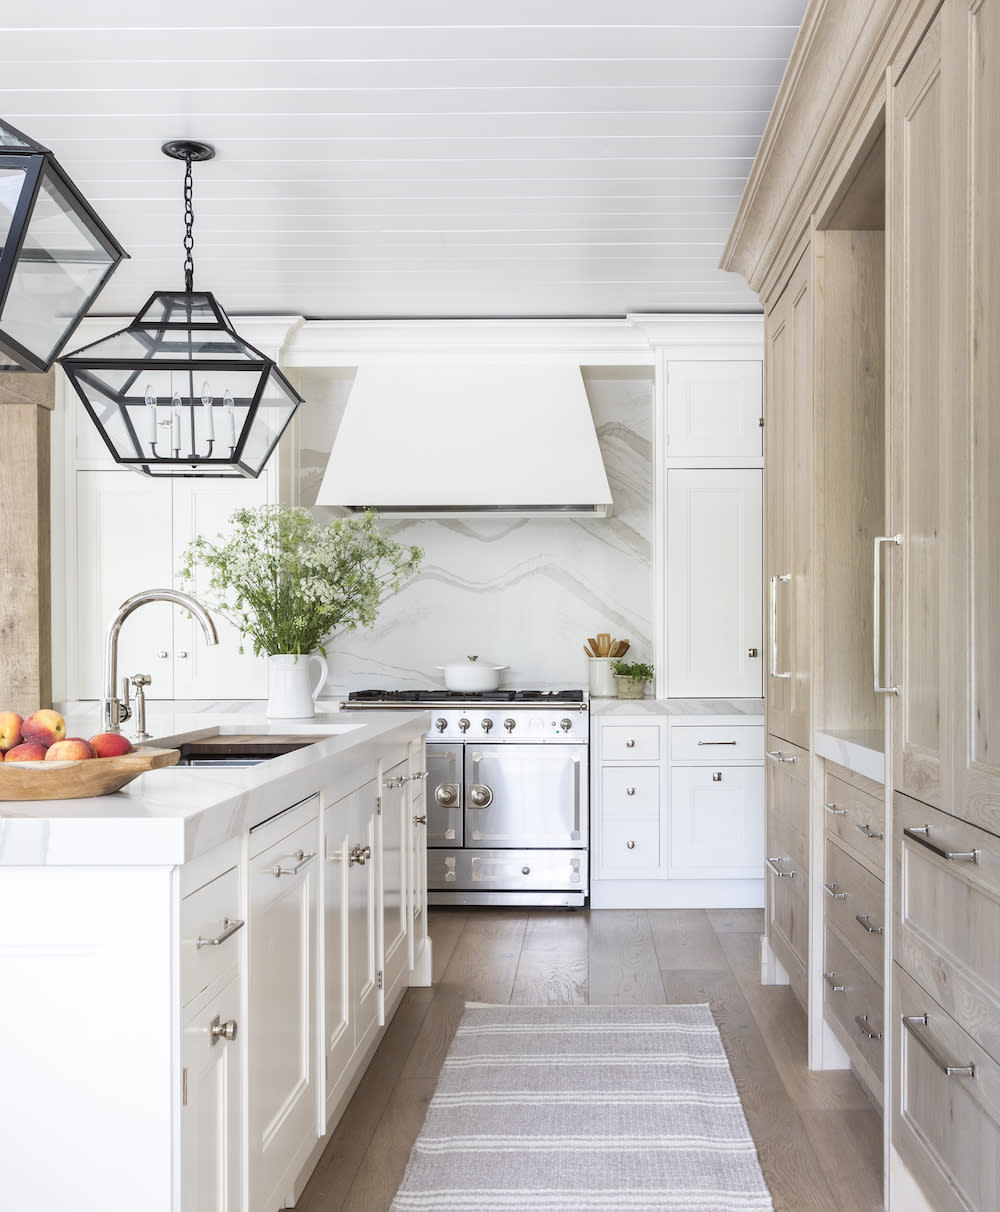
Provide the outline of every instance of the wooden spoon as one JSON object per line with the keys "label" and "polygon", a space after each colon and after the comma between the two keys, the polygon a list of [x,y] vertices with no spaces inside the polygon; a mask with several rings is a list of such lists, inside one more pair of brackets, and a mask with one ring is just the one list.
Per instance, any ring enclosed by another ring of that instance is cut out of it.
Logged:
{"label": "wooden spoon", "polygon": [[606,658],[609,654],[611,645],[611,640],[610,633],[598,633],[597,638],[599,646],[599,655]]}
{"label": "wooden spoon", "polygon": [[591,654],[596,658],[599,654],[599,647],[597,639],[590,637],[587,639],[591,649]]}
{"label": "wooden spoon", "polygon": [[630,641],[626,640],[623,641],[619,641],[619,648],[617,654],[619,658],[625,655],[630,646]]}

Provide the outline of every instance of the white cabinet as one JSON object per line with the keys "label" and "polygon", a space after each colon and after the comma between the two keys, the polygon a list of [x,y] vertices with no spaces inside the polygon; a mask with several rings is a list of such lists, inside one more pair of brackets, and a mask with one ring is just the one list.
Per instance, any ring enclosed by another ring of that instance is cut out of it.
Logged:
{"label": "white cabinet", "polygon": [[687,362],[670,360],[667,371],[667,454],[670,458],[697,459],[739,458],[759,461],[762,456],[762,367],[760,361],[709,361]]}
{"label": "white cabinet", "polygon": [[738,878],[760,880],[764,862],[764,773],[762,764],[753,765],[720,762],[707,766],[671,766],[670,802],[669,873],[672,878]]}
{"label": "white cabinet", "polygon": [[408,874],[410,916],[411,920],[408,934],[410,985],[431,985],[430,950],[427,917],[427,819],[426,796],[427,762],[425,738],[421,737],[410,743],[408,757],[409,771]]}
{"label": "white cabinet", "polygon": [[[227,522],[236,508],[266,503],[270,493],[266,475],[255,481],[210,480],[202,482],[150,480],[128,471],[77,471],[76,476],[76,540],[67,568],[67,698],[99,699],[103,692],[104,633],[118,606],[133,593],[155,587],[185,588],[198,597],[198,583],[180,585],[176,576],[186,544],[199,534],[211,539],[226,531]],[[239,631],[216,614],[214,618],[220,638],[218,646],[206,646],[199,624],[179,608],[156,602],[137,610],[123,625],[119,642],[119,677],[144,672],[152,676],[147,698],[264,698],[267,694],[267,663],[249,650],[241,656]]]}
{"label": "white cabinet", "polygon": [[762,693],[762,548],[763,472],[759,469],[671,469],[667,473],[667,696],[672,697],[759,697]]}
{"label": "white cabinet", "polygon": [[318,989],[317,916],[319,901],[319,796],[313,796],[251,831],[248,882],[249,910],[248,1035],[249,1175],[251,1212],[272,1212],[281,1202],[326,1125],[318,1125],[316,1042]]}
{"label": "white cabinet", "polygon": [[409,965],[408,939],[411,914],[407,879],[410,802],[408,755],[404,752],[386,756],[381,766],[381,784],[378,820],[380,861],[379,914],[379,949],[381,963],[379,1022],[385,1022],[385,1005],[406,982]]}

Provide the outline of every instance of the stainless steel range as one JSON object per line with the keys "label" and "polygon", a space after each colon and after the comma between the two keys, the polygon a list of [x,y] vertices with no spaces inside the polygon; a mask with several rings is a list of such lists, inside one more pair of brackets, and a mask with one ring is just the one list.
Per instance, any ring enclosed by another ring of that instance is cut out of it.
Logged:
{"label": "stainless steel range", "polygon": [[363,691],[351,693],[343,709],[423,708],[432,711],[433,725],[427,736],[428,778],[428,902],[440,905],[584,905],[588,892],[588,802],[589,704],[584,691],[525,691],[501,690],[472,694],[437,691]]}

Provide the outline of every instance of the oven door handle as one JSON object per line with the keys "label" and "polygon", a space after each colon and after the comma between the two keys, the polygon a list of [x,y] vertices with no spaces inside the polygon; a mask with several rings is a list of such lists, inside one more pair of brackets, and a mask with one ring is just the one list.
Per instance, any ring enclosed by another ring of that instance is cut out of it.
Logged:
{"label": "oven door handle", "polygon": [[574,788],[574,806],[573,829],[571,840],[579,841],[581,837],[581,782],[583,770],[582,763],[579,757],[573,755],[571,759],[575,767]]}

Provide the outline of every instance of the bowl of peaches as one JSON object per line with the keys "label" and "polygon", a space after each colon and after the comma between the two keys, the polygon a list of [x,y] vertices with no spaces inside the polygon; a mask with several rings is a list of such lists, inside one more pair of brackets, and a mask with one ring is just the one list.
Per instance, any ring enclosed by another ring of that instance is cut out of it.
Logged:
{"label": "bowl of peaches", "polygon": [[13,711],[0,711],[0,801],[48,800],[92,797],[115,792],[146,771],[173,765],[179,760],[179,750],[132,746],[128,738],[117,732],[100,732],[88,738],[67,736],[65,718],[55,709],[43,708],[24,717]]}

